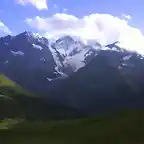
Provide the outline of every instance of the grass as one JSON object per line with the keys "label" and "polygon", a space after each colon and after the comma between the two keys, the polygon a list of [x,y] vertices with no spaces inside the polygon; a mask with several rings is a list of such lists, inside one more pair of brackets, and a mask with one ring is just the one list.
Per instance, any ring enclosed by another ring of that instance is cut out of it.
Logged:
{"label": "grass", "polygon": [[7,77],[2,74],[0,74],[0,86],[8,86],[12,87],[16,86],[16,83],[15,83],[7,78]]}
{"label": "grass", "polygon": [[[30,104],[38,97],[26,91],[20,86],[16,84],[16,83],[12,81],[2,74],[0,74],[0,120],[5,118],[18,117],[22,116],[28,113],[29,113],[29,110]],[[29,108],[28,106],[29,103]]]}
{"label": "grass", "polygon": [[22,121],[21,119],[3,119],[5,120],[1,120],[0,123],[0,130],[4,130],[12,128],[14,126]]}
{"label": "grass", "polygon": [[[117,114],[97,117],[86,118],[82,119],[57,121],[30,121],[22,119],[16,118],[10,118],[12,113],[15,113],[12,115],[17,117],[23,114],[33,115],[33,111],[30,110],[37,108],[37,104],[31,107],[32,103],[35,99],[29,97],[33,96],[26,92],[19,86],[4,76],[4,75],[0,74],[0,115],[3,111],[5,114],[7,109],[7,115],[9,115],[9,118],[0,121],[0,143],[5,144],[144,144],[144,110],[127,110],[119,111]],[[24,113],[21,113],[21,108],[22,104],[23,106]],[[39,118],[38,112],[36,114]],[[36,102],[40,102],[37,99]],[[38,109],[42,106],[40,105]]]}
{"label": "grass", "polygon": [[1,135],[3,140],[6,144],[144,144],[144,110],[133,110],[131,111],[123,111],[114,116],[99,117],[93,118],[89,118],[73,120],[63,121],[46,121],[48,122],[37,121],[33,122],[27,121],[22,122],[6,130],[1,131]]}
{"label": "grass", "polygon": [[30,97],[28,96],[35,97],[35,95],[31,94],[33,93],[28,92],[25,90],[20,86],[11,80],[1,73],[0,74],[0,93],[1,95],[2,93],[1,98],[3,94],[3,96],[13,97],[12,98],[19,96],[26,96]]}

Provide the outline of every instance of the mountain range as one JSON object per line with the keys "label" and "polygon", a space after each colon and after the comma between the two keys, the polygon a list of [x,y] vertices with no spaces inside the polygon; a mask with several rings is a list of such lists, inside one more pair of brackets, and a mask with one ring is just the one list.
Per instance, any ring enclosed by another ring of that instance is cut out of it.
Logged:
{"label": "mountain range", "polygon": [[85,41],[77,37],[67,35],[56,39],[49,39],[26,31],[15,36],[10,36],[10,35],[0,38],[0,72],[4,74],[9,78],[21,86],[26,90],[30,91],[44,99],[53,101],[56,104],[76,109],[85,115],[93,115],[105,112],[109,110],[114,110],[126,107],[132,108],[137,107],[143,107],[144,105],[143,101],[144,95],[144,56],[138,53],[130,51],[125,48],[120,47],[118,42],[104,46],[99,43],[95,40],[89,40]]}

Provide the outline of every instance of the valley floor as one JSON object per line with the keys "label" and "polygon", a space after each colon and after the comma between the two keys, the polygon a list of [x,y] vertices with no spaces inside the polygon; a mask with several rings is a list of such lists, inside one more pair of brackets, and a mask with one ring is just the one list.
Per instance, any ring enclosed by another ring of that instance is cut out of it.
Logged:
{"label": "valley floor", "polygon": [[[48,122],[36,121],[32,122],[28,121],[24,121],[17,124],[17,122],[14,122],[14,126],[4,130],[1,126],[1,128],[0,132],[1,144],[144,144],[144,110],[132,110],[130,111],[122,111],[115,115],[110,115],[105,117],[89,118],[73,120],[63,121],[46,121]],[[2,127],[2,123],[1,121],[1,125]],[[4,125],[4,120],[3,123]]]}

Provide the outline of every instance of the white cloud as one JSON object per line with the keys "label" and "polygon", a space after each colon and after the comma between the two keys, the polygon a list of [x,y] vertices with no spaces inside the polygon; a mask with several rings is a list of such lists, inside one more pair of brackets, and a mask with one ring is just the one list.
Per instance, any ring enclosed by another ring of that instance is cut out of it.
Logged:
{"label": "white cloud", "polygon": [[33,5],[39,10],[41,10],[48,9],[47,2],[47,0],[16,0],[17,3],[24,6],[29,4]]}
{"label": "white cloud", "polygon": [[72,35],[79,36],[84,39],[94,39],[98,40],[101,44],[106,44],[117,41],[118,40],[120,41],[120,45],[127,48],[131,50],[135,50],[140,53],[144,53],[144,37],[140,30],[129,25],[127,20],[123,19],[107,14],[93,14],[79,18],[75,16],[61,13],[58,13],[54,15],[53,16],[44,18],[37,16],[33,18],[29,18],[25,20],[30,26],[36,29],[40,32],[46,33],[49,37],[52,36],[57,36],[63,34],[68,34]]}
{"label": "white cloud", "polygon": [[127,19],[131,19],[131,16],[129,15],[122,14],[123,17]]}
{"label": "white cloud", "polygon": [[82,25],[83,24],[79,19],[74,16],[65,14],[60,14],[58,13],[49,18],[42,18],[38,16],[37,16],[33,19],[30,18],[26,19],[26,21],[30,26],[42,31],[52,31],[50,32],[57,31],[64,31],[70,28],[79,28],[80,26],[79,21]]}
{"label": "white cloud", "polygon": [[11,32],[9,28],[3,23],[0,21],[0,36],[4,36],[8,34],[11,34]]}

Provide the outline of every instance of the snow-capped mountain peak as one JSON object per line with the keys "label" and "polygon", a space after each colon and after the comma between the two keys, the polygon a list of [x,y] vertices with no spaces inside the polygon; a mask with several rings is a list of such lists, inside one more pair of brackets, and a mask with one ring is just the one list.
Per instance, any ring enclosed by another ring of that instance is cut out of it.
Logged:
{"label": "snow-capped mountain peak", "polygon": [[64,36],[62,37],[57,40],[56,41],[57,44],[67,44],[65,45],[73,44],[74,43],[74,39],[73,41],[72,37],[68,36]]}
{"label": "snow-capped mountain peak", "polygon": [[[111,53],[119,54],[123,56],[123,64],[125,64],[134,57],[134,54],[125,49],[120,47],[118,42],[104,46],[97,42],[97,40],[84,40],[78,37],[67,35],[60,37],[57,39],[51,39],[53,38],[48,39],[38,34],[25,31],[25,32],[22,33],[15,36],[8,36],[0,38],[0,48],[1,46],[0,56],[2,60],[2,64],[4,64],[7,60],[8,62],[6,66],[10,64],[11,64],[11,60],[9,58],[10,56],[12,60],[14,55],[16,60],[17,61],[22,60],[27,62],[23,65],[33,68],[40,67],[41,70],[46,69],[48,69],[45,71],[50,71],[52,72],[45,76],[49,78],[52,79],[57,79],[57,75],[59,77],[72,74],[74,72],[75,72],[86,65],[101,52],[106,53],[106,55],[111,55]],[[138,57],[138,58],[143,59],[143,56],[139,54],[135,53]]]}
{"label": "snow-capped mountain peak", "polygon": [[33,33],[28,31],[23,31],[25,32],[21,33],[21,35],[24,35],[30,37],[28,36],[33,36]]}

